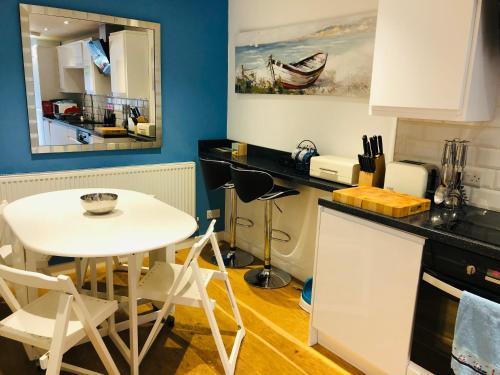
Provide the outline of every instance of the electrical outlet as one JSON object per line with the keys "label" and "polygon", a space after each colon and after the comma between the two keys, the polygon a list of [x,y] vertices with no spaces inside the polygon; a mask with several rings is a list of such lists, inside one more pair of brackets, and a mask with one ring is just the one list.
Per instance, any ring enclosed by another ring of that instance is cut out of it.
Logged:
{"label": "electrical outlet", "polygon": [[220,209],[216,209],[212,210],[207,210],[207,219],[216,219],[220,217]]}
{"label": "electrical outlet", "polygon": [[471,171],[466,171],[464,175],[463,182],[466,185],[477,187],[481,187],[481,175],[480,170],[469,170]]}

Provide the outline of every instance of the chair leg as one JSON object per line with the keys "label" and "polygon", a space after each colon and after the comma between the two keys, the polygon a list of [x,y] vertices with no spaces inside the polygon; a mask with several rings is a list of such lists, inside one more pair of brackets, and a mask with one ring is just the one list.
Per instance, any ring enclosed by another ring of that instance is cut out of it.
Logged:
{"label": "chair leg", "polygon": [[104,365],[107,372],[112,375],[121,375],[109,352],[100,334],[97,329],[91,322],[91,318],[89,314],[83,311],[77,306],[73,303],[73,310],[82,324],[87,335],[98,355]]}
{"label": "chair leg", "polygon": [[58,375],[61,367],[63,354],[64,354],[64,339],[65,339],[70,316],[71,306],[73,299],[73,295],[61,294],[59,301],[54,332],[49,352],[50,352],[46,375]]}

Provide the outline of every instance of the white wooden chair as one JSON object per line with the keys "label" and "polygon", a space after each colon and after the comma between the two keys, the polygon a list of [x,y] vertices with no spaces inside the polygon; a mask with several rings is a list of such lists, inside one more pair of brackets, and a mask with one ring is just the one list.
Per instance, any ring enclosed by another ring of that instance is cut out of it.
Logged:
{"label": "white wooden chair", "polygon": [[[11,238],[7,238],[8,231],[3,216],[3,209],[7,206],[8,202],[4,199],[0,204],[0,263],[8,266],[12,266],[12,258],[13,250],[11,244],[7,244]],[[48,262],[51,256],[36,254],[36,269],[41,271],[48,274]]]}
{"label": "white wooden chair", "polygon": [[[40,366],[47,369],[46,374],[51,375],[59,374],[61,369],[70,372],[80,374],[98,374],[92,371],[68,364],[62,363],[63,354],[87,336],[96,350],[108,373],[119,375],[119,372],[96,327],[113,314],[117,309],[117,302],[104,300],[79,294],[69,277],[64,275],[54,277],[0,265],[0,293],[12,311],[12,314],[0,321],[0,335],[47,351],[40,359]],[[34,288],[47,289],[47,293],[22,308],[5,282],[8,282]]]}
{"label": "white wooden chair", "polygon": [[[138,296],[156,301],[164,301],[164,305],[159,312],[158,316],[139,356],[139,363],[143,360],[145,355],[164,324],[164,318],[170,314],[174,305],[183,305],[204,308],[223,366],[226,375],[234,373],[236,363],[241,343],[245,335],[245,331],[227,273],[220,252],[217,239],[214,233],[215,220],[213,220],[204,236],[193,245],[183,265],[173,263],[157,262],[139,283]],[[238,328],[233,346],[229,356],[226,352],[220,331],[214,314],[214,310],[216,301],[208,298],[207,286],[212,279],[219,279],[224,281],[228,296]],[[218,270],[200,268],[198,264],[198,258],[202,250],[210,239],[217,260]]]}
{"label": "white wooden chair", "polygon": [[4,201],[0,202],[0,264],[12,265],[12,247],[10,244],[6,244],[6,227],[5,222],[3,216],[3,209],[7,206],[8,202],[4,200]]}

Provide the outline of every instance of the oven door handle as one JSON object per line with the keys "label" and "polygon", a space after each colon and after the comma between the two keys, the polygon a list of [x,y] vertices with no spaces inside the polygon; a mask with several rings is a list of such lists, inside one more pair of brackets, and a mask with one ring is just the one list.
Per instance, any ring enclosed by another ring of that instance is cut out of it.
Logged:
{"label": "oven door handle", "polygon": [[460,299],[463,291],[448,284],[425,272],[424,271],[422,278],[425,281],[431,285],[448,294],[459,299]]}

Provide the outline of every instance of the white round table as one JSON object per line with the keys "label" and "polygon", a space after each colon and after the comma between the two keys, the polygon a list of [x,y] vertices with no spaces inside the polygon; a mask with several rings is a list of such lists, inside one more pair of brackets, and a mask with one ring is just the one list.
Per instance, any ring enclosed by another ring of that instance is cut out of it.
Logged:
{"label": "white round table", "polygon": [[[133,191],[98,188],[59,191],[44,193],[23,198],[8,204],[4,211],[5,220],[24,249],[34,252],[48,255],[81,258],[86,258],[128,256],[128,270],[130,349],[127,348],[114,329],[114,320],[110,326],[109,334],[120,350],[129,360],[132,375],[138,373],[137,303],[129,303],[137,300],[137,254],[159,249],[169,248],[171,262],[173,254],[172,246],[190,237],[197,230],[197,223],[193,217],[146,194]],[[118,202],[114,211],[105,215],[93,215],[85,212],[80,203],[80,196],[94,192],[110,192],[118,194]],[[112,297],[112,273],[107,272],[108,294],[110,287]],[[15,259],[24,259],[24,255],[14,254]],[[29,269],[28,261],[24,268]]]}
{"label": "white round table", "polygon": [[[5,219],[15,235],[27,250],[49,255],[72,257],[105,257],[120,256],[163,248],[187,239],[197,230],[197,224],[193,217],[146,194],[133,191],[100,188],[102,189],[80,189],[57,191],[29,196],[10,203],[4,210]],[[118,194],[118,202],[114,211],[105,215],[94,215],[86,213],[80,202],[80,196],[90,193],[104,191]]]}

